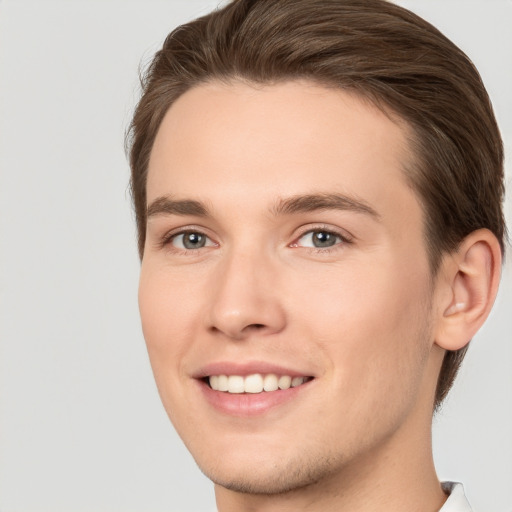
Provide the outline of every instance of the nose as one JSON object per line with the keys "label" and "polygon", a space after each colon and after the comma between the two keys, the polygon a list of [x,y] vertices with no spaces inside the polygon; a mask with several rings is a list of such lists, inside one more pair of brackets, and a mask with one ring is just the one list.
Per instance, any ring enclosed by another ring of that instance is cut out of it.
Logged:
{"label": "nose", "polygon": [[286,322],[285,312],[279,296],[280,290],[277,284],[279,272],[270,257],[266,257],[260,253],[251,253],[247,251],[243,253],[233,253],[226,257],[215,270],[209,308],[208,327],[211,332],[220,333],[234,340],[243,340],[255,334],[264,336],[280,332],[284,329]]}

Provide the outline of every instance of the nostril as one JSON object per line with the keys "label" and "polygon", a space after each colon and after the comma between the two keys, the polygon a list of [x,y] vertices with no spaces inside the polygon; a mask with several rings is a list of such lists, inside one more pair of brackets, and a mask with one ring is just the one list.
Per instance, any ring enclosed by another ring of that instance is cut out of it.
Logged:
{"label": "nostril", "polygon": [[259,323],[255,323],[253,324],[248,324],[243,330],[243,332],[248,333],[255,331],[261,331],[265,329],[267,325]]}

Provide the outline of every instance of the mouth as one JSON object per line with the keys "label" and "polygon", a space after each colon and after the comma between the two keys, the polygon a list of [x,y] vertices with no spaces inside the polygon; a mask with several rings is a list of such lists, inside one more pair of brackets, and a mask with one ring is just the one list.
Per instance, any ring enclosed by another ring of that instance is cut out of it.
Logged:
{"label": "mouth", "polygon": [[257,373],[247,375],[227,375],[223,374],[206,376],[202,380],[213,390],[233,394],[250,394],[269,393],[279,391],[284,391],[293,388],[299,387],[312,380],[312,376],[302,376],[280,375],[272,373],[267,374]]}
{"label": "mouth", "polygon": [[265,418],[272,411],[289,411],[289,404],[297,404],[311,396],[313,381],[317,380],[316,375],[312,375],[305,369],[286,367],[263,361],[217,361],[208,364],[198,370],[193,376],[198,386],[198,390],[209,406],[222,415],[241,418],[256,417]]}

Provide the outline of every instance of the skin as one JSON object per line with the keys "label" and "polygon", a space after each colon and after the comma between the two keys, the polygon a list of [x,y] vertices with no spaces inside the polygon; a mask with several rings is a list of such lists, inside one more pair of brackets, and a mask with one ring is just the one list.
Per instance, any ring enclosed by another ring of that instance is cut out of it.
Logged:
{"label": "skin", "polygon": [[[430,430],[435,387],[444,351],[435,341],[445,309],[456,300],[445,285],[447,272],[434,280],[430,274],[424,239],[421,204],[404,177],[405,167],[412,158],[407,145],[407,128],[353,95],[298,81],[270,86],[209,83],[186,92],[169,109],[158,132],[149,163],[147,197],[149,206],[160,198],[201,202],[209,213],[156,211],[149,218],[140,282],[139,302],[144,334],[159,393],[171,421],[204,473],[215,482],[219,511],[366,511],[438,511],[446,498],[441,489],[432,462]],[[217,361],[262,361],[292,368],[314,378],[289,401],[258,415],[232,415],[218,410],[205,400],[196,375],[202,367]],[[277,211],[284,201],[304,195],[335,193],[359,202],[372,211],[332,207],[305,211]],[[205,247],[189,249],[183,247],[182,230],[198,232],[208,237]],[[313,247],[312,232],[331,232],[336,244],[328,248]]]}

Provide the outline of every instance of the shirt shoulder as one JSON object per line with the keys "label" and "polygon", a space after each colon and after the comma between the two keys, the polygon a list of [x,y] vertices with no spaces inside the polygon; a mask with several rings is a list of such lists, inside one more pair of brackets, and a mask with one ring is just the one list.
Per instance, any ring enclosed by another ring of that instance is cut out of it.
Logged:
{"label": "shirt shoulder", "polygon": [[448,498],[444,505],[439,512],[472,512],[471,507],[465,495],[463,486],[461,483],[453,482],[442,482],[442,488],[445,493],[448,494]]}

